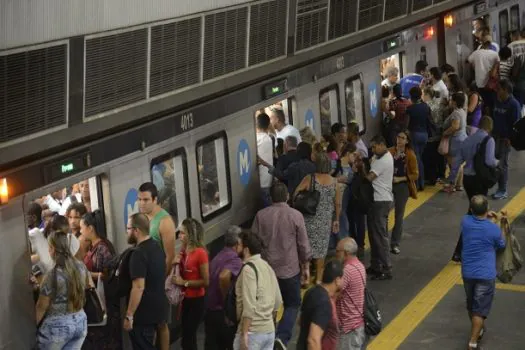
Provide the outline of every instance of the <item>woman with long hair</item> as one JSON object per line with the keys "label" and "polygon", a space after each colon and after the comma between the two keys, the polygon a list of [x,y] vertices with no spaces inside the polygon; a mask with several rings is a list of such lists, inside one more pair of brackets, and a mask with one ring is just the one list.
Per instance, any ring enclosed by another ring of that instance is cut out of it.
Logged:
{"label": "woman with long hair", "polygon": [[36,321],[39,325],[37,336],[37,347],[42,350],[49,349],[80,349],[87,334],[87,317],[83,309],[85,301],[85,290],[88,285],[93,286],[87,270],[83,263],[75,259],[71,253],[67,232],[55,231],[50,234],[48,239],[49,245],[49,252],[55,264],[52,270],[45,274],[36,306]]}
{"label": "woman with long hair", "polygon": [[[80,222],[80,230],[82,237],[90,243],[89,249],[83,259],[84,263],[91,275],[92,281],[96,284],[99,279],[103,282],[107,279],[107,270],[108,264],[114,257],[116,253],[112,243],[108,240],[104,224],[103,213],[99,210],[95,210],[94,212],[86,213],[82,218]],[[106,293],[106,306],[107,322],[106,326],[89,327],[87,336],[82,349],[109,349],[114,350],[122,348],[120,314],[120,299],[108,298]]]}
{"label": "woman with long hair", "polygon": [[417,195],[416,182],[419,176],[418,165],[416,154],[412,148],[409,131],[402,131],[398,133],[396,146],[389,148],[389,152],[392,154],[394,161],[394,169],[393,186],[392,191],[394,196],[395,218],[395,224],[392,231],[391,242],[391,251],[394,255],[400,253],[399,245],[401,240],[403,227],[404,215],[407,201],[409,197],[416,199]]}
{"label": "woman with long hair", "polygon": [[204,316],[205,310],[205,290],[209,284],[209,274],[208,253],[205,248],[203,241],[204,230],[200,222],[192,218],[186,218],[182,222],[179,228],[179,238],[182,244],[182,250],[178,257],[174,260],[182,275],[174,278],[174,283],[185,288],[185,294],[182,303],[182,340],[181,344],[183,350],[197,350],[197,329]]}

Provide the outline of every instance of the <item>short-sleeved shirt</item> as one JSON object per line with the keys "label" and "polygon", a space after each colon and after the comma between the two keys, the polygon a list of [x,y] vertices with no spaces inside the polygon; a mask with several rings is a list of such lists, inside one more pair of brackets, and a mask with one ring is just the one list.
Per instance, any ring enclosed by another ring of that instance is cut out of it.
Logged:
{"label": "short-sleeved shirt", "polygon": [[145,286],[141,300],[134,315],[134,323],[142,325],[155,325],[167,320],[167,311],[169,306],[165,292],[165,276],[166,272],[165,259],[165,255],[159,244],[154,240],[150,238],[138,244],[130,258],[130,276],[132,281],[139,278],[145,278]]}
{"label": "short-sleeved shirt", "polygon": [[242,267],[242,261],[235,250],[225,246],[211,261],[209,270],[210,272],[210,281],[208,291],[207,306],[208,310],[216,311],[223,309],[224,301],[224,297],[221,293],[220,286],[220,275],[223,270],[229,270],[232,275],[232,281],[235,281]]}
{"label": "short-sleeved shirt", "polygon": [[[70,276],[66,275],[65,271],[62,268],[58,267],[49,271],[44,277],[40,290],[40,294],[44,296],[52,297],[46,315],[51,316],[63,315],[68,314],[68,293],[67,286]],[[85,289],[87,280],[88,272],[84,264],[81,262],[75,259],[74,262],[80,274],[80,278],[84,290]],[[54,281],[56,277],[56,285]],[[54,291],[55,285],[56,287],[56,291]]]}
{"label": "short-sleeved shirt", "polygon": [[323,336],[321,345],[323,350],[336,350],[339,337],[339,321],[337,315],[337,311],[335,302],[333,298],[331,298],[332,317]]}
{"label": "short-sleeved shirt", "polygon": [[[182,274],[182,278],[189,281],[198,280],[202,279],[201,271],[200,269],[202,264],[208,264],[208,255],[207,251],[203,248],[195,248],[192,252],[188,253],[183,253],[183,261],[184,261]],[[201,297],[205,295],[205,290],[204,286],[199,288],[187,288],[185,291],[185,298],[192,298]]]}
{"label": "short-sleeved shirt", "polygon": [[431,112],[430,108],[427,104],[422,102],[418,102],[411,105],[407,108],[407,114],[409,117],[409,123],[408,127],[409,131],[414,132],[427,132],[428,128],[428,121],[431,116]]}
{"label": "short-sleeved shirt", "polygon": [[387,151],[386,153],[378,157],[376,154],[373,158],[373,162],[371,162],[371,170],[377,177],[373,180],[372,184],[374,191],[374,201],[393,201],[392,187],[394,167],[394,163],[392,155]]}
{"label": "short-sleeved shirt", "polygon": [[292,136],[296,137],[297,141],[299,144],[302,140],[299,131],[294,126],[287,124],[279,131],[276,130],[276,134],[277,138],[283,139],[284,142],[288,136]]}
{"label": "short-sleeved shirt", "polygon": [[296,349],[299,350],[307,350],[307,342],[309,334],[310,326],[313,323],[320,327],[324,331],[326,331],[333,316],[332,304],[327,290],[319,284],[307,292],[304,298],[301,308],[300,331]]}
{"label": "short-sleeved shirt", "polygon": [[412,87],[419,87],[422,83],[424,79],[423,75],[417,74],[409,74],[405,76],[400,80],[400,83],[402,91],[402,96],[408,99],[410,96],[409,92]]}
{"label": "short-sleeved shirt", "polygon": [[403,98],[397,98],[390,101],[389,106],[389,110],[394,111],[395,117],[391,122],[399,128],[406,128],[408,125],[408,121],[407,108],[411,105],[411,101],[407,99]]}
{"label": "short-sleeved shirt", "polygon": [[475,51],[469,56],[468,61],[474,66],[475,76],[475,81],[478,88],[484,88],[488,82],[489,78],[489,74],[492,69],[496,63],[500,61],[498,53],[488,49],[480,49]]}
{"label": "short-sleeved shirt", "polygon": [[435,91],[439,92],[439,95],[440,99],[448,99],[449,95],[449,92],[447,87],[443,80],[440,80],[433,84],[432,89]]}

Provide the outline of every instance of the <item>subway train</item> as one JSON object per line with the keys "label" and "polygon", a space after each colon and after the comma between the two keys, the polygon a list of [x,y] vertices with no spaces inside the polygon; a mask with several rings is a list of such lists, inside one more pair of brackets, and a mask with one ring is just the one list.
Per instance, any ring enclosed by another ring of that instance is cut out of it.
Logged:
{"label": "subway train", "polygon": [[[25,214],[30,202],[88,179],[91,209],[101,208],[105,215],[108,236],[119,252],[126,248],[126,221],[130,214],[138,211],[137,189],[142,182],[153,181],[160,189],[159,198],[161,205],[171,213],[177,224],[185,217],[193,217],[204,222],[205,240],[213,253],[220,245],[220,238],[228,225],[249,223],[260,204],[256,151],[255,112],[278,103],[283,107],[289,123],[300,129],[309,125],[318,137],[328,132],[331,124],[338,122],[357,122],[365,140],[379,133],[382,121],[380,107],[382,70],[389,65],[398,66],[401,76],[412,73],[417,60],[426,60],[431,68],[446,62],[457,68],[460,75],[468,77],[469,68],[465,61],[474,48],[473,21],[481,17],[492,31],[493,39],[503,47],[511,30],[520,29],[525,18],[525,1],[486,2],[482,1],[450,11],[392,34],[347,50],[322,60],[292,70],[200,104],[194,105],[179,113],[166,115],[138,126],[23,166],[0,173],[0,221],[2,244],[0,250],[1,284],[0,301],[3,311],[0,320],[0,349],[29,349],[34,343],[35,328],[32,290],[28,282],[31,271]],[[10,187],[28,188],[24,193],[9,198]]]}

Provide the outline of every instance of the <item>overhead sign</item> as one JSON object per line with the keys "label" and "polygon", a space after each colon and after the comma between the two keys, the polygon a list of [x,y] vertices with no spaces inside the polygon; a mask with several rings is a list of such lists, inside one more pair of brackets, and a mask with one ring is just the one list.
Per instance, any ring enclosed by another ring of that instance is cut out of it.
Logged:
{"label": "overhead sign", "polygon": [[249,146],[245,139],[241,139],[238,146],[237,155],[237,162],[239,174],[239,179],[242,185],[246,186],[249,183],[251,175],[251,156]]}
{"label": "overhead sign", "polygon": [[263,90],[264,99],[268,99],[273,97],[284,93],[288,91],[287,78],[268,84],[264,86]]}
{"label": "overhead sign", "polygon": [[69,156],[45,166],[44,169],[44,174],[45,182],[48,183],[54,182],[77,173],[84,171],[90,167],[89,156],[89,152],[84,152]]}
{"label": "overhead sign", "polygon": [[124,226],[127,227],[128,220],[131,215],[139,212],[138,203],[137,201],[138,197],[138,191],[134,188],[130,188],[125,198],[124,205],[124,211],[123,216],[124,222]]}
{"label": "overhead sign", "polygon": [[378,91],[377,84],[374,82],[368,85],[369,101],[369,110],[372,117],[374,118],[377,116],[378,110]]}
{"label": "overhead sign", "polygon": [[401,38],[400,36],[396,36],[396,37],[391,38],[384,41],[383,43],[383,47],[385,51],[388,51],[396,49],[401,46]]}
{"label": "overhead sign", "polygon": [[310,127],[312,130],[313,131],[315,130],[314,126],[314,114],[312,110],[310,109],[308,109],[305,113],[305,125]]}

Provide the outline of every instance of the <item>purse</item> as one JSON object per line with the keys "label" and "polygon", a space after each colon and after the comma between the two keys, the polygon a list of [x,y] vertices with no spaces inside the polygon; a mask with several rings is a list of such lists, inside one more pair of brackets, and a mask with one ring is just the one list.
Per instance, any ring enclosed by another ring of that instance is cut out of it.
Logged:
{"label": "purse", "polygon": [[309,215],[312,216],[316,215],[316,210],[320,200],[320,192],[315,189],[315,174],[311,174],[311,181],[310,188],[305,190],[301,190],[295,197],[293,203],[293,207],[305,215]]}
{"label": "purse", "polygon": [[180,273],[179,264],[174,264],[170,273],[165,282],[165,292],[168,300],[171,305],[177,305],[181,303],[184,297],[184,292],[181,286],[176,285],[173,281],[173,277],[179,277]]}
{"label": "purse", "polygon": [[86,313],[88,324],[98,324],[103,322],[105,317],[105,309],[100,298],[96,287],[90,287],[89,282],[90,275],[88,271],[86,281],[85,297],[84,312]]}
{"label": "purse", "polygon": [[448,154],[449,152],[449,137],[443,137],[440,142],[438,148],[438,153],[444,156]]}

